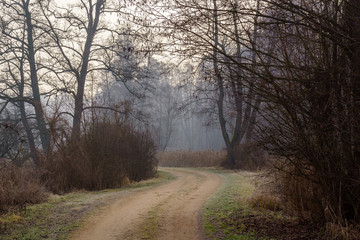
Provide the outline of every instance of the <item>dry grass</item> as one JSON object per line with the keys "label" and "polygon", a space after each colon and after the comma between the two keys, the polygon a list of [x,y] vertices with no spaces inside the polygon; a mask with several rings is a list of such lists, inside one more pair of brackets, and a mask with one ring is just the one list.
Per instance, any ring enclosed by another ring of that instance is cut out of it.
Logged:
{"label": "dry grass", "polygon": [[159,152],[156,156],[158,160],[160,167],[210,167],[219,166],[224,160],[226,156],[226,151],[216,151],[208,150],[206,151],[173,151]]}
{"label": "dry grass", "polygon": [[256,188],[252,195],[248,200],[248,203],[251,208],[261,210],[266,209],[264,210],[269,210],[274,212],[284,210],[286,209],[286,205],[284,201],[283,196],[279,188],[279,183],[276,178],[267,171],[263,170],[264,171],[254,172],[248,176],[256,187]]}
{"label": "dry grass", "polygon": [[281,202],[279,198],[275,196],[267,194],[258,194],[253,196],[249,199],[249,203],[252,208],[261,209],[265,209],[273,211],[277,211],[281,210],[282,206],[281,207]]}

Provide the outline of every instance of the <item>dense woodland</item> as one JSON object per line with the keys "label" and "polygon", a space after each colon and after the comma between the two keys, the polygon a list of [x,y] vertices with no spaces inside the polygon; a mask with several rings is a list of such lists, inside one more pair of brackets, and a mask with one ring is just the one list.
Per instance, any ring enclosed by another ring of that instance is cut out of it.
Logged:
{"label": "dense woodland", "polygon": [[[226,149],[222,165],[226,168],[240,168],[266,166],[282,181],[288,183],[283,189],[284,195],[295,209],[318,222],[331,223],[341,226],[359,225],[360,216],[360,2],[356,0],[173,0],[124,1],[84,0],[66,2],[50,0],[2,0],[0,7],[0,145],[1,170],[0,208],[5,210],[7,205],[41,201],[43,189],[57,193],[64,193],[78,188],[101,189],[121,186],[154,176],[157,164],[156,151],[185,149],[189,150]],[[32,185],[30,193],[13,191],[15,184]]]}

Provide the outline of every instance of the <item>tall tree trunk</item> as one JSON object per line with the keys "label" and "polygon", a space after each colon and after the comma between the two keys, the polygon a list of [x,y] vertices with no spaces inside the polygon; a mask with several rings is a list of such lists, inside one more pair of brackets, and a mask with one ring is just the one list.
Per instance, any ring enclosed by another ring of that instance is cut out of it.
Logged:
{"label": "tall tree trunk", "polygon": [[19,104],[20,111],[22,123],[24,127],[26,134],[29,147],[30,151],[30,155],[32,158],[35,165],[39,165],[40,161],[37,151],[34,139],[34,137],[27,119],[27,115],[25,109],[25,105],[24,101],[21,101]]}
{"label": "tall tree trunk", "polygon": [[37,125],[40,135],[40,139],[42,144],[43,150],[46,154],[50,148],[50,134],[46,126],[46,122],[44,117],[44,113],[42,105],[38,81],[37,70],[35,56],[34,44],[33,35],[33,27],[31,14],[29,10],[29,6],[30,0],[22,0],[23,2],[24,9],[26,21],[27,31],[28,58],[30,69],[31,86],[33,94],[33,104],[35,111]]}
{"label": "tall tree trunk", "polygon": [[[243,129],[247,127],[247,123],[245,117],[243,120],[243,104],[244,106],[243,85],[241,71],[240,67],[236,65],[236,69],[231,69],[231,65],[229,61],[230,78],[230,82],[233,96],[234,96],[236,115],[235,126],[233,134],[231,141],[232,148],[235,148],[241,141],[243,137]],[[237,0],[233,7],[233,13],[234,33],[236,44],[236,61],[239,66],[242,60],[241,57],[241,45],[239,35],[237,19],[237,15],[236,12],[238,7]],[[224,47],[223,49],[224,53],[226,51]],[[235,75],[234,73],[235,70]]]}
{"label": "tall tree trunk", "polygon": [[94,6],[90,4],[88,17],[87,36],[82,56],[82,63],[80,73],[77,79],[77,90],[75,98],[75,105],[73,122],[72,133],[72,140],[76,141],[80,138],[81,130],[81,119],[83,111],[83,104],[84,94],[86,79],[88,73],[88,69],[90,54],[94,38],[96,34],[101,12],[103,6],[106,0],[97,0],[94,11]]}
{"label": "tall tree trunk", "polygon": [[225,95],[224,90],[224,82],[220,72],[217,55],[218,55],[219,39],[218,20],[218,16],[217,5],[216,0],[213,0],[214,12],[214,41],[213,58],[213,62],[216,80],[219,93],[217,102],[218,112],[218,116],[220,123],[222,135],[224,139],[227,151],[227,157],[225,166],[228,168],[233,168],[235,164],[234,150],[232,145],[228,134],[226,128],[226,121],[224,117],[224,99]]}
{"label": "tall tree trunk", "polygon": [[[28,122],[27,116],[25,108],[25,101],[23,100],[24,96],[24,89],[25,81],[23,63],[23,58],[22,60],[21,58],[19,67],[20,73],[20,74],[19,96],[21,100],[19,104],[19,107],[21,116],[21,120],[25,130],[29,147],[31,156],[35,165],[39,165],[39,158],[35,143],[34,137],[30,126]],[[24,47],[23,50],[24,52]]]}

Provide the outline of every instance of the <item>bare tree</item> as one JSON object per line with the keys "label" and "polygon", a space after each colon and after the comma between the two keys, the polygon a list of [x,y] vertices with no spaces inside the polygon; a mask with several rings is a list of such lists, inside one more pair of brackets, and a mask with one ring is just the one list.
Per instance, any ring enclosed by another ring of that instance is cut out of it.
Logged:
{"label": "bare tree", "polygon": [[[80,136],[81,130],[81,119],[83,111],[85,89],[88,73],[95,69],[89,68],[90,62],[96,62],[99,57],[96,53],[101,47],[95,40],[96,35],[102,31],[106,31],[105,26],[99,26],[101,16],[107,11],[105,1],[101,0],[93,1],[88,1],[81,1],[70,8],[63,8],[53,5],[49,2],[41,3],[41,10],[47,22],[46,31],[49,36],[52,40],[53,51],[48,51],[49,56],[54,66],[49,68],[62,83],[63,87],[58,87],[57,91],[64,91],[72,94],[74,98],[74,107],[72,129],[72,138],[76,139]],[[72,89],[74,85],[65,79],[69,77],[75,79],[75,89]]]}
{"label": "bare tree", "polygon": [[[42,36],[41,31],[37,28],[40,20],[32,16],[37,13],[37,5],[29,0],[17,1],[2,1],[2,11],[7,14],[1,15],[2,30],[1,45],[3,54],[1,54],[2,60],[1,62],[6,74],[3,79],[4,83],[10,88],[4,88],[1,95],[3,100],[19,103],[19,105],[23,120],[23,124],[26,130],[33,159],[37,162],[34,139],[27,121],[27,115],[25,111],[25,102],[31,104],[34,108],[37,125],[43,150],[46,154],[50,149],[50,135],[46,123],[43,106],[41,100],[39,77],[40,67],[37,60],[39,55]],[[31,90],[31,96],[25,98],[24,92],[28,85]],[[16,94],[7,94],[12,88]],[[16,85],[11,85],[12,81]]]}
{"label": "bare tree", "polygon": [[[219,42],[219,31],[220,25],[218,17],[218,9],[216,1],[213,1],[214,7],[214,43],[213,64],[219,93],[218,102],[218,112],[221,128],[228,152],[226,165],[231,168],[234,167],[235,163],[234,149],[238,146],[246,134],[246,138],[250,139],[257,112],[260,104],[259,98],[255,97],[254,88],[254,82],[250,79],[245,80],[246,76],[240,65],[243,62],[241,46],[246,44],[240,40],[238,23],[239,17],[237,13],[238,3],[235,1],[234,3],[230,2],[231,8],[225,10],[231,13],[233,28],[228,37],[232,38],[235,40],[233,44],[236,48],[236,52],[234,53],[229,52],[224,45]],[[224,91],[224,80],[230,85],[231,93],[233,99],[234,109],[236,113],[235,124],[231,140],[226,128],[226,122],[224,115],[223,105],[225,92]],[[257,29],[257,21],[258,15],[255,16],[254,28],[251,41],[253,45],[256,45]],[[256,56],[255,52],[251,52],[251,59],[253,66],[256,62]],[[228,71],[224,74],[221,71],[219,66],[220,64],[225,65]],[[220,60],[216,55],[222,55],[224,60]],[[257,1],[257,12],[259,8],[259,1]],[[246,96],[244,88],[248,89]]]}
{"label": "bare tree", "polygon": [[[255,77],[244,70],[243,65],[255,65],[256,53],[248,54],[250,47],[256,43],[255,36],[257,23],[253,24],[254,18],[248,16],[244,19],[239,10],[246,7],[252,13],[256,12],[256,5],[252,6],[247,3],[240,4],[236,1],[199,1],[185,0],[163,4],[171,11],[171,15],[162,15],[159,8],[154,7],[152,11],[158,19],[163,19],[160,26],[165,26],[164,36],[168,38],[171,46],[172,53],[182,57],[187,57],[197,61],[199,71],[206,71],[202,80],[212,86],[210,91],[217,94],[207,94],[207,98],[212,95],[210,101],[216,103],[214,112],[218,118],[228,153],[226,165],[230,168],[235,166],[234,148],[240,144],[246,136],[250,137],[256,117],[256,113],[260,103],[259,98],[255,95],[252,81]],[[256,22],[258,17],[254,14]]]}
{"label": "bare tree", "polygon": [[178,106],[179,104],[178,94],[174,88],[167,82],[160,82],[158,85],[153,97],[155,99],[153,108],[154,106],[156,112],[153,116],[158,129],[157,133],[158,137],[158,143],[161,151],[165,151],[169,145],[172,136],[174,136],[174,132],[176,128],[175,125],[175,121],[179,114]]}

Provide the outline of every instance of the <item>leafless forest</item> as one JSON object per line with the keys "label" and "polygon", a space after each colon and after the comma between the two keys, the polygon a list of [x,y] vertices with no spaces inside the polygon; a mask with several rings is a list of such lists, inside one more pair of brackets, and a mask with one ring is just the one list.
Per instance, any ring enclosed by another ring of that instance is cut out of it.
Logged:
{"label": "leafless forest", "polygon": [[360,2],[355,0],[121,0],[0,0],[0,210],[3,214],[13,207],[45,201],[49,193],[63,194],[78,189],[96,190],[119,187],[155,176],[158,162],[165,166],[201,167],[220,166],[228,169],[269,170],[282,186],[280,190],[291,208],[303,216],[331,229],[358,229],[360,221]]}

